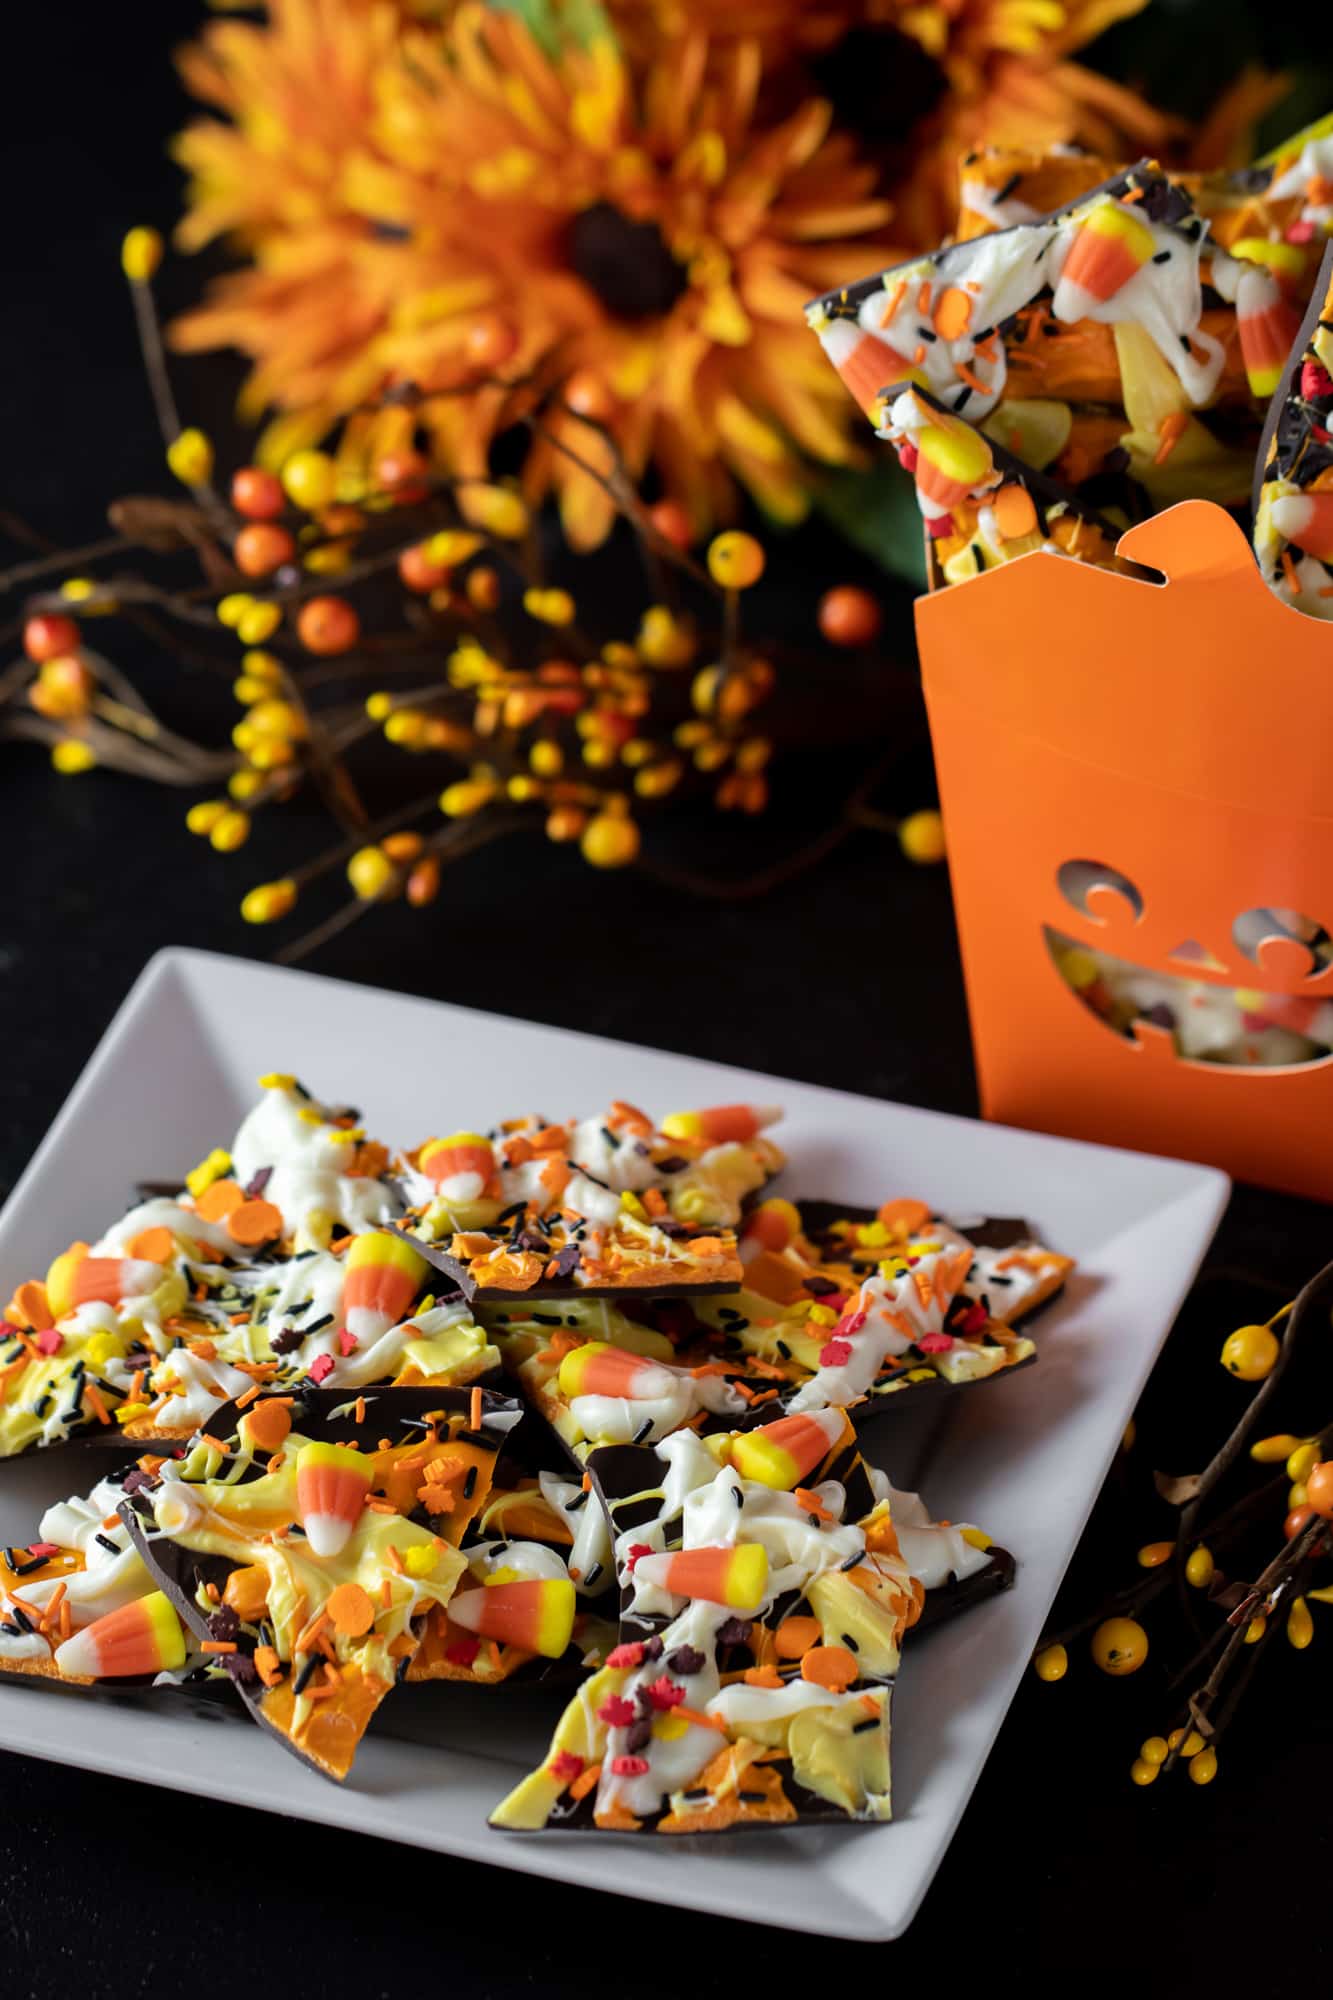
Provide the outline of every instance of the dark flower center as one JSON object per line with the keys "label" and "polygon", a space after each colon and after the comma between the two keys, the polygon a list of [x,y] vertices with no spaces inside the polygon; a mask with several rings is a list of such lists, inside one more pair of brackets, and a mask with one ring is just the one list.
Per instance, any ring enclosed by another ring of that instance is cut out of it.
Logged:
{"label": "dark flower center", "polygon": [[814,67],[819,88],[834,104],[837,126],[850,130],[871,146],[892,146],[904,140],[911,130],[934,109],[946,89],[945,73],[914,39],[888,27],[868,27],[849,31]]}
{"label": "dark flower center", "polygon": [[663,316],[668,313],[688,286],[686,270],[672,255],[655,223],[633,221],[608,202],[599,202],[577,213],[569,227],[569,260],[575,272],[614,316],[631,321]]}

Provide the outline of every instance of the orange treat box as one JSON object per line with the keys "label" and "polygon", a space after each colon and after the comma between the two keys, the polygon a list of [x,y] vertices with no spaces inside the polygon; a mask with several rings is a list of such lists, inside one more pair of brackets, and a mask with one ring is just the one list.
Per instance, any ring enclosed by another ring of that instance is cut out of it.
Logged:
{"label": "orange treat box", "polygon": [[1212,503],[1190,500],[1127,531],[1119,552],[1164,577],[1159,583],[1037,551],[918,602],[918,638],[945,821],[983,1112],[990,1118],[1112,1144],[1191,1157],[1287,1191],[1333,1200],[1333,1054],[1276,1068],[1179,1057],[1171,1029],[1141,1018],[1126,1033],[1085,1006],[1063,976],[1057,956],[1082,946],[1155,976],[1186,977],[1208,1005],[1211,987],[1265,996],[1278,1009],[1333,996],[1333,969],[1255,912],[1296,911],[1333,930],[1333,777],[1324,747],[1333,737],[1333,629],[1284,605],[1265,585],[1241,529]]}

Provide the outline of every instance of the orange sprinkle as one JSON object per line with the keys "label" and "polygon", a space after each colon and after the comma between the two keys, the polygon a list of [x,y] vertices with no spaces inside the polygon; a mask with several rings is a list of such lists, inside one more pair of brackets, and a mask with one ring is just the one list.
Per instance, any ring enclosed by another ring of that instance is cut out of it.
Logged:
{"label": "orange sprinkle", "polygon": [[1154,456],[1154,464],[1160,466],[1167,462],[1179,443],[1188,426],[1189,419],[1185,412],[1176,411],[1168,414],[1162,421],[1158,428],[1159,443]]}
{"label": "orange sprinkle", "polygon": [[244,1192],[234,1179],[222,1178],[210,1184],[195,1203],[196,1211],[202,1219],[216,1223],[223,1223],[231,1213],[242,1205],[245,1199]]}
{"label": "orange sprinkle", "polygon": [[295,1643],[294,1652],[308,1652],[313,1650],[315,1642],[326,1624],[330,1622],[328,1610],[324,1608],[317,1612],[300,1633]]}
{"label": "orange sprinkle", "polygon": [[101,1525],[103,1529],[113,1529],[122,1525],[119,1514],[113,1513],[103,1518]]}
{"label": "orange sprinkle", "polygon": [[387,1499],[371,1498],[365,1502],[366,1509],[381,1514],[393,1514],[399,1511]]}
{"label": "orange sprinkle", "polygon": [[67,1599],[61,1602],[59,1613],[59,1633],[62,1641],[70,1637],[72,1633],[72,1620],[71,1607]]}
{"label": "orange sprinkle", "polygon": [[216,1640],[201,1641],[200,1650],[206,1654],[235,1654],[238,1650],[237,1642]]}
{"label": "orange sprinkle", "polygon": [[281,1236],[283,1225],[282,1213],[274,1204],[261,1199],[244,1201],[229,1213],[226,1224],[228,1232],[235,1242],[245,1247],[257,1247]]}
{"label": "orange sprinkle", "polygon": [[474,1430],[480,1429],[482,1421],[483,1401],[483,1393],[480,1387],[472,1387],[469,1410],[469,1429]]}
{"label": "orange sprinkle", "polygon": [[236,1398],[236,1408],[241,1409],[246,1408],[259,1397],[262,1391],[262,1385],[258,1383],[253,1383],[249,1388]]}
{"label": "orange sprinkle", "polygon": [[187,1342],[188,1350],[197,1357],[207,1360],[216,1359],[217,1353],[216,1345],[212,1340],[201,1337]]}
{"label": "orange sprinkle", "polygon": [[229,1448],[227,1444],[210,1433],[200,1433],[200,1442],[224,1456],[228,1456]]}
{"label": "orange sprinkle", "polygon": [[275,1686],[282,1678],[282,1674],[279,1657],[275,1649],[266,1645],[256,1646],[253,1656],[255,1666],[262,1682],[267,1687]]}
{"label": "orange sprinkle", "polygon": [[794,1489],[794,1497],[797,1503],[803,1510],[827,1520],[833,1518],[817,1495],[810,1490],[799,1486]]}
{"label": "orange sprinkle", "polygon": [[838,1693],[851,1685],[857,1677],[859,1669],[855,1656],[843,1646],[818,1646],[806,1653],[801,1662],[801,1675],[806,1681]]}
{"label": "orange sprinkle", "polygon": [[354,1421],[359,1425],[365,1422],[366,1405],[364,1396],[359,1396],[356,1400],[354,1407]]}
{"label": "orange sprinkle", "polygon": [[387,1548],[387,1555],[391,1566],[397,1574],[404,1574],[404,1565],[401,1557],[395,1545],[389,1544]]}
{"label": "orange sprinkle", "polygon": [[933,322],[936,332],[945,340],[951,342],[962,338],[969,326],[974,303],[965,290],[955,286],[948,286],[941,294],[935,309]]}
{"label": "orange sprinkle", "polygon": [[926,349],[924,344],[919,344],[914,351],[912,358],[913,364],[918,366],[922,364],[926,357]]}
{"label": "orange sprinkle", "polygon": [[568,1787],[571,1798],[580,1800],[589,1794],[599,1782],[602,1767],[599,1762],[585,1767]]}
{"label": "orange sprinkle", "polygon": [[726,1734],[725,1724],[718,1718],[709,1715],[705,1712],[693,1709],[678,1703],[672,1712],[683,1721],[690,1724],[715,1730],[721,1733]]}
{"label": "orange sprinkle", "polygon": [[158,1224],[139,1232],[128,1244],[127,1250],[129,1257],[160,1265],[168,1265],[174,1256],[175,1242],[170,1230]]}
{"label": "orange sprinkle", "polygon": [[1285,577],[1289,587],[1294,595],[1299,595],[1301,586],[1297,570],[1289,549],[1284,548],[1281,555],[1281,563]]}
{"label": "orange sprinkle", "polygon": [[900,279],[896,283],[881,311],[880,322],[881,328],[886,328],[895,316],[907,289],[907,279]]}
{"label": "orange sprinkle", "polygon": [[105,1404],[96,1386],[85,1382],[84,1397],[91,1406],[98,1422],[104,1426],[110,1424],[111,1420]]}
{"label": "orange sprinkle", "polygon": [[209,1582],[204,1586],[205,1594],[212,1603],[219,1603],[221,1600],[221,1594],[217,1584]]}
{"label": "orange sprinkle", "polygon": [[380,1596],[382,1606],[386,1609],[390,1609],[392,1605],[392,1584],[390,1579],[386,1577],[382,1582]]}
{"label": "orange sprinkle", "polygon": [[145,1377],[143,1369],[139,1369],[133,1375],[130,1387],[128,1400],[134,1402],[139,1400],[143,1390]]}
{"label": "orange sprinkle", "polygon": [[337,1586],[330,1594],[325,1609],[336,1631],[350,1637],[361,1637],[373,1625],[375,1614],[373,1601],[363,1587],[353,1581]]}
{"label": "orange sprinkle", "polygon": [[929,280],[924,280],[919,287],[916,299],[916,310],[924,316],[929,310],[931,301],[931,285]]}
{"label": "orange sprinkle", "polygon": [[975,392],[979,394],[985,395],[990,393],[987,385],[968,364],[959,361],[954,364],[955,372],[965,384]]}

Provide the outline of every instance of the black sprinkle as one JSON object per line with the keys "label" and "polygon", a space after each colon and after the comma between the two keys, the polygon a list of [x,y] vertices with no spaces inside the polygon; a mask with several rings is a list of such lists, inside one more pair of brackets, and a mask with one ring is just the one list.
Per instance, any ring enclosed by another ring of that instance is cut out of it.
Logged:
{"label": "black sprinkle", "polygon": [[12,1609],[14,1618],[25,1633],[31,1634],[35,1629],[34,1624],[21,1608],[13,1605]]}
{"label": "black sprinkle", "polygon": [[646,1440],[653,1428],[653,1418],[647,1418],[643,1423],[632,1439],[632,1443],[636,1445]]}
{"label": "black sprinkle", "polygon": [[850,1634],[842,1633],[842,1642],[848,1649],[854,1653],[859,1653],[859,1644]]}
{"label": "black sprinkle", "polygon": [[865,1558],[865,1550],[857,1550],[847,1557],[839,1566],[840,1571],[845,1572],[850,1570],[859,1565]]}
{"label": "black sprinkle", "polygon": [[582,1579],[585,1587],[591,1586],[602,1573],[603,1565],[600,1561],[595,1561]]}
{"label": "black sprinkle", "polygon": [[304,1665],[301,1669],[294,1684],[293,1690],[294,1696],[300,1696],[312,1678],[323,1657],[319,1652],[315,1651],[308,1656]]}
{"label": "black sprinkle", "polygon": [[742,1790],[737,1794],[742,1803],[762,1803],[766,1796],[764,1792],[755,1790]]}
{"label": "black sprinkle", "polygon": [[681,1796],[686,1800],[691,1801],[707,1799],[710,1795],[707,1787],[696,1787],[685,1790]]}
{"label": "black sprinkle", "polygon": [[316,1320],[309,1322],[300,1330],[301,1338],[320,1330],[333,1322],[334,1317],[333,1313],[326,1313]]}
{"label": "black sprinkle", "polygon": [[93,1538],[96,1542],[114,1555],[118,1555],[122,1552],[116,1543],[99,1531]]}
{"label": "black sprinkle", "polygon": [[549,1326],[560,1326],[562,1322],[561,1315],[534,1311],[530,1316],[534,1323]]}
{"label": "black sprinkle", "polygon": [[463,1496],[465,1500],[470,1500],[475,1492],[478,1470],[477,1465],[473,1464],[468,1467],[463,1484]]}
{"label": "black sprinkle", "polygon": [[879,1728],[881,1719],[877,1713],[873,1716],[868,1716],[864,1721],[854,1724],[851,1733],[857,1734],[864,1733]]}
{"label": "black sprinkle", "polygon": [[992,199],[995,204],[1001,204],[1012,195],[1020,184],[1022,178],[1020,173],[1015,172],[994,192]]}

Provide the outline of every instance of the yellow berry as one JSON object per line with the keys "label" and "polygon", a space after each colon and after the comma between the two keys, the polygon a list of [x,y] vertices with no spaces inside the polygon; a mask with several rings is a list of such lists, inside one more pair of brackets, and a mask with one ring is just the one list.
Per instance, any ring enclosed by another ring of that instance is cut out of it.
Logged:
{"label": "yellow berry", "polygon": [[1224,1342],[1221,1354],[1222,1365],[1239,1379],[1249,1382],[1261,1381],[1269,1374],[1278,1357],[1280,1349],[1277,1338],[1269,1327],[1260,1325],[1247,1325],[1233,1331]]}
{"label": "yellow berry", "polygon": [[582,834],[581,849],[584,858],[590,865],[600,868],[615,868],[631,864],[639,853],[640,841],[639,829],[632,819],[618,813],[602,811],[589,820]]}
{"label": "yellow berry", "polygon": [[1159,1774],[1159,1764],[1148,1761],[1140,1757],[1133,1762],[1130,1769],[1131,1780],[1138,1786],[1145,1787],[1155,1782]]}
{"label": "yellow berry", "polygon": [[1308,1500],[1308,1487],[1304,1481],[1297,1481],[1290,1485],[1287,1498],[1287,1509],[1289,1513],[1306,1504]]}
{"label": "yellow berry", "polygon": [[650,798],[664,796],[678,784],[683,774],[683,767],[678,760],[667,760],[662,762],[646,765],[637,770],[634,780],[634,789],[638,795]]}
{"label": "yellow berry", "polygon": [[143,283],[151,279],[160,266],[164,249],[163,239],[157,230],[146,226],[138,226],[128,231],[122,241],[121,252],[122,268],[126,277],[134,283]]}
{"label": "yellow berry", "polygon": [[1092,1635],[1091,1648],[1094,1661],[1101,1670],[1114,1677],[1121,1677],[1137,1671],[1145,1663],[1149,1648],[1147,1634],[1138,1622],[1125,1617],[1114,1617],[1103,1622]]}
{"label": "yellow berry", "polygon": [[251,764],[257,772],[269,772],[294,761],[296,753],[292,743],[286,738],[265,736],[261,734],[250,745],[247,752]]}
{"label": "yellow berry", "polygon": [[1304,1597],[1298,1596],[1293,1600],[1286,1623],[1286,1636],[1290,1644],[1297,1650],[1304,1650],[1312,1641],[1314,1634],[1313,1619]]}
{"label": "yellow berry", "polygon": [[348,881],[358,898],[363,901],[378,900],[391,893],[397,884],[398,874],[393,863],[379,846],[369,845],[355,852],[348,862],[346,872]]}
{"label": "yellow berry", "polygon": [[193,805],[186,814],[186,823],[188,830],[197,835],[208,836],[216,824],[228,810],[226,802],[221,800],[204,800]]}
{"label": "yellow berry", "polygon": [[1287,1476],[1291,1481],[1301,1483],[1306,1482],[1314,1468],[1319,1462],[1319,1447],[1313,1443],[1298,1443],[1287,1458],[1286,1465]]}
{"label": "yellow berry", "polygon": [[576,609],[574,600],[570,593],[561,589],[528,589],[523,596],[524,608],[532,618],[540,622],[559,627],[567,626],[573,621]]}
{"label": "yellow berry", "polygon": [[532,771],[540,777],[551,778],[559,775],[563,768],[564,760],[563,753],[558,743],[542,738],[530,747],[528,760]]}
{"label": "yellow berry", "polygon": [[515,773],[507,780],[506,789],[508,797],[516,803],[525,803],[541,796],[541,785],[532,775],[525,773]]}
{"label": "yellow berry", "polygon": [[1140,1566],[1147,1568],[1157,1567],[1169,1561],[1174,1551],[1174,1543],[1167,1541],[1161,1541],[1142,1546],[1139,1550],[1137,1559]]}
{"label": "yellow berry", "polygon": [[1244,1644],[1257,1644],[1263,1637],[1267,1628],[1267,1618],[1264,1612],[1260,1611],[1252,1617],[1246,1629]]}
{"label": "yellow berry", "polygon": [[287,496],[296,506],[309,513],[315,513],[328,506],[336,496],[338,481],[337,465],[329,454],[307,447],[293,453],[282,466],[280,479]]}
{"label": "yellow berry", "polygon": [[765,569],[765,554],[762,546],[754,537],[739,531],[728,531],[714,538],[707,549],[707,564],[714,581],[726,589],[746,589],[758,582]]}
{"label": "yellow berry", "polygon": [[481,539],[476,535],[457,530],[444,530],[432,536],[424,545],[430,562],[444,569],[451,569],[465,561],[482,546]]}
{"label": "yellow berry", "polygon": [[232,852],[242,846],[249,837],[251,822],[248,814],[240,810],[228,808],[222,812],[212,825],[208,835],[211,844],[218,852]]}
{"label": "yellow berry", "polygon": [[1218,1769],[1216,1753],[1210,1746],[1198,1751],[1189,1761],[1188,1770],[1191,1781],[1199,1785],[1206,1785],[1215,1778]]}
{"label": "yellow berry", "polygon": [[53,769],[61,775],[79,775],[95,767],[97,761],[95,753],[85,742],[75,738],[64,738],[51,748],[50,759]]}
{"label": "yellow berry", "polygon": [[304,736],[306,728],[304,717],[299,709],[292,703],[266,695],[250,709],[249,720],[261,734],[300,738]]}
{"label": "yellow berry", "polygon": [[197,428],[191,426],[181,431],[168,447],[166,455],[169,469],[185,486],[196,487],[205,485],[211,477],[214,460],[213,446],[206,434]]}
{"label": "yellow berry", "polygon": [[[1250,1446],[1249,1454],[1254,1461],[1261,1464],[1276,1463],[1289,1459],[1302,1445],[1302,1440],[1290,1434],[1278,1434],[1257,1441]],[[1288,1463],[1288,1475],[1293,1478],[1305,1476],[1292,1471]]]}
{"label": "yellow berry", "polygon": [[238,627],[241,619],[255,601],[248,593],[235,592],[227,595],[220,599],[215,607],[215,614],[220,624],[233,630]]}
{"label": "yellow berry", "polygon": [[468,779],[455,782],[444,789],[439,798],[440,809],[449,817],[462,817],[471,815],[485,806],[494,795],[495,786],[487,780]]}
{"label": "yellow berry", "polygon": [[241,663],[244,674],[271,685],[281,681],[284,671],[280,660],[270,652],[258,649],[251,649],[244,654]]}
{"label": "yellow berry", "polygon": [[1034,1657],[1033,1668],[1039,1678],[1048,1683],[1059,1681],[1065,1676],[1068,1666],[1068,1655],[1065,1646],[1057,1643],[1041,1649]]}
{"label": "yellow berry", "polygon": [[274,633],[282,623],[282,610],[277,604],[255,600],[247,606],[238,620],[235,628],[240,639],[246,645],[260,644]]}
{"label": "yellow berry", "polygon": [[1081,991],[1094,984],[1100,973],[1100,966],[1094,953],[1077,947],[1064,953],[1060,959],[1060,969],[1067,983],[1077,991]]}
{"label": "yellow berry", "polygon": [[383,733],[386,740],[400,748],[419,749],[427,747],[428,719],[420,710],[398,709],[387,715],[383,723]]}
{"label": "yellow berry", "polygon": [[1187,1582],[1195,1588],[1205,1588],[1212,1582],[1215,1566],[1211,1551],[1203,1544],[1192,1551],[1186,1562],[1185,1571]]}
{"label": "yellow berry", "polygon": [[502,540],[517,540],[526,532],[529,521],[528,509],[518,494],[509,489],[496,486],[465,486],[459,499],[465,516],[479,527]]}
{"label": "yellow berry", "polygon": [[364,705],[367,718],[377,722],[383,722],[393,711],[393,698],[387,691],[376,691],[367,697]]}
{"label": "yellow berry", "polygon": [[242,803],[254,797],[262,788],[265,781],[263,775],[255,769],[246,768],[234,772],[228,780],[228,790],[231,797],[238,802]]}
{"label": "yellow berry", "polygon": [[946,851],[942,818],[936,810],[924,810],[910,815],[899,823],[898,836],[901,850],[909,860],[924,865],[937,863],[943,859]]}
{"label": "yellow berry", "polygon": [[1164,1762],[1169,1752],[1167,1740],[1160,1736],[1152,1736],[1142,1743],[1140,1749],[1140,1759],[1150,1765],[1157,1766]]}
{"label": "yellow berry", "polygon": [[289,914],[297,899],[296,883],[288,877],[275,882],[258,885],[247,893],[240,906],[243,919],[250,924],[264,924],[276,921]]}

